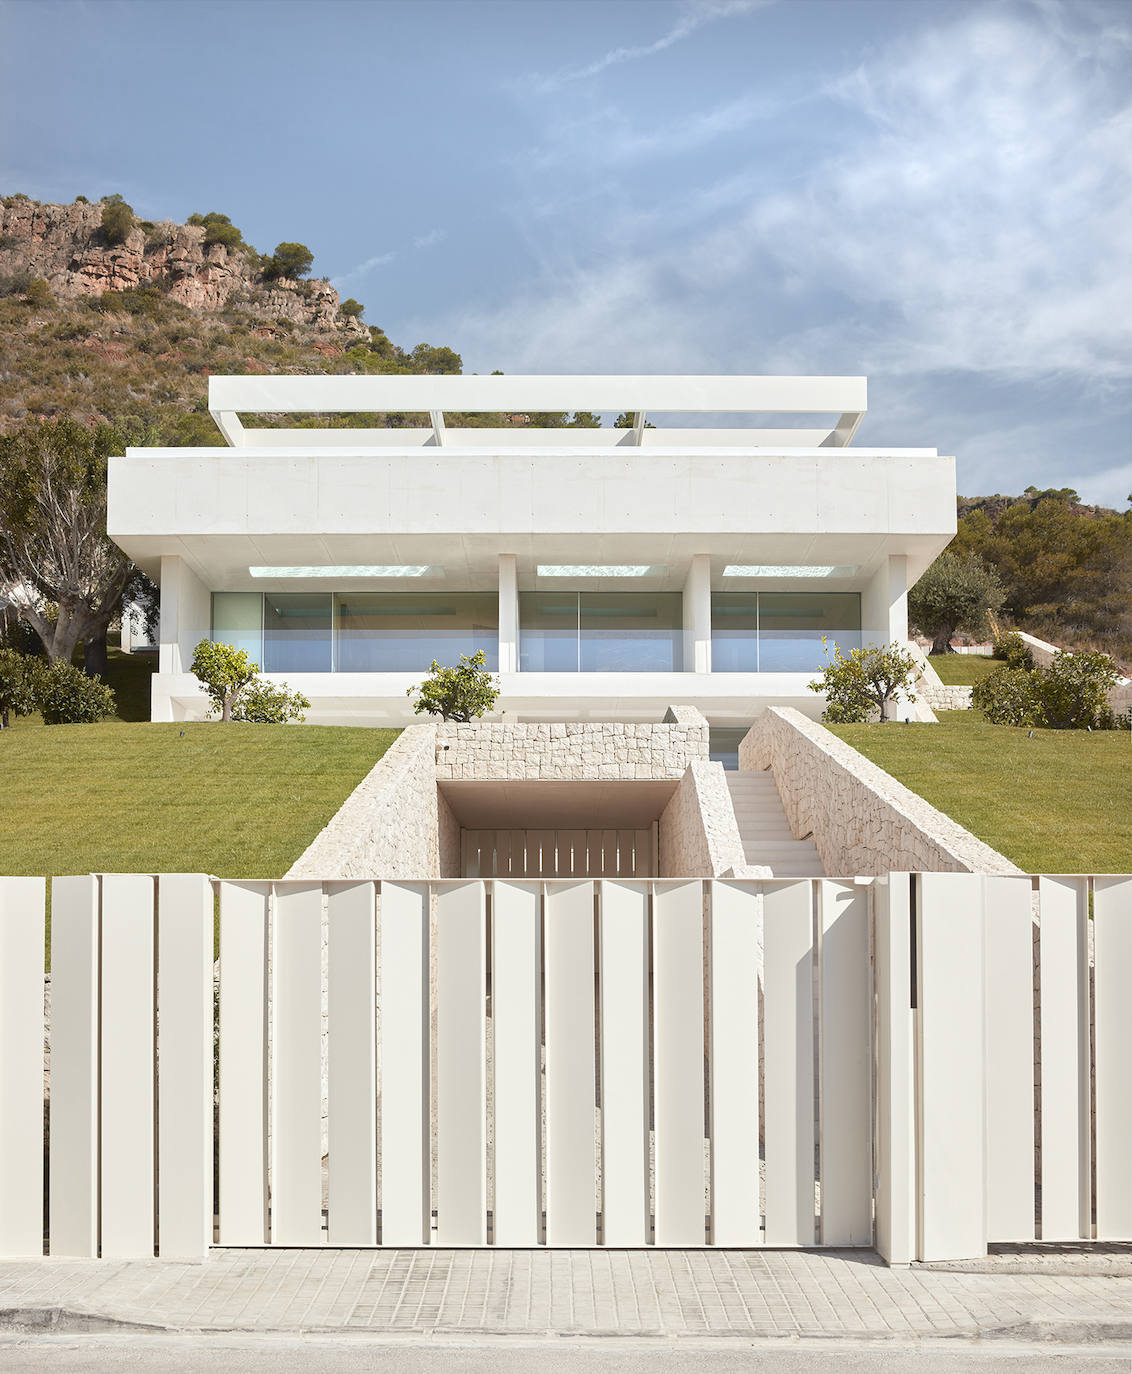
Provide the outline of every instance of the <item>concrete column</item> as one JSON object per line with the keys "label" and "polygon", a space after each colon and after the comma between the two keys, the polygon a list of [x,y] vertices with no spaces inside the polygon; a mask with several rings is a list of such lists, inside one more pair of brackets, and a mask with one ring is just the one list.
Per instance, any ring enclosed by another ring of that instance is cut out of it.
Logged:
{"label": "concrete column", "polygon": [[162,556],[160,573],[161,607],[159,634],[159,673],[189,673],[195,644],[209,635],[211,614],[210,592],[183,559],[177,556]]}
{"label": "concrete column", "polygon": [[904,644],[908,638],[907,595],[907,560],[905,555],[889,555],[862,591],[862,639],[865,646],[890,643],[894,640]]}
{"label": "concrete column", "polygon": [[498,559],[498,590],[499,602],[498,619],[499,669],[501,673],[517,672],[519,668],[518,636],[519,632],[517,570],[517,556],[513,554],[499,554]]}
{"label": "concrete column", "polygon": [[692,555],[683,595],[684,671],[707,673],[711,671],[711,562],[709,554]]}

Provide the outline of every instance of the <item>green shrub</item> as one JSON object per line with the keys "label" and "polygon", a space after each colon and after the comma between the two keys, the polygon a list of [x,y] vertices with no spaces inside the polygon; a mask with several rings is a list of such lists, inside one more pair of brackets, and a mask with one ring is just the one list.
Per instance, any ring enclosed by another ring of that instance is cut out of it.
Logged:
{"label": "green shrub", "polygon": [[29,289],[32,279],[30,273],[25,271],[19,271],[15,273],[0,276],[0,297],[11,296],[24,296]]}
{"label": "green shrub", "polygon": [[305,711],[310,709],[311,702],[299,692],[290,692],[286,683],[277,685],[256,678],[242,693],[232,712],[231,719],[239,722],[269,724],[282,724],[292,720],[300,722],[305,721]]}
{"label": "green shrub", "polygon": [[1011,631],[995,639],[993,647],[993,658],[1004,661],[1009,668],[1031,670],[1034,666],[1033,653],[1017,631]]}
{"label": "green shrub", "polygon": [[1112,660],[1102,653],[1060,651],[1047,666],[1030,669],[1003,666],[973,686],[972,703],[991,723],[1054,729],[1112,729],[1118,722],[1107,702],[1108,691],[1115,684],[1118,674]]}
{"label": "green shrub", "polygon": [[233,224],[228,216],[217,212],[210,212],[206,214],[194,213],[188,217],[186,224],[204,227],[203,247],[207,247],[218,243],[233,251],[245,246],[241,231]]}
{"label": "green shrub", "polygon": [[219,711],[222,721],[229,721],[241,696],[256,679],[260,666],[251,660],[246,650],[204,639],[196,645],[190,669],[201,683],[210,699],[210,713]]}
{"label": "green shrub", "polygon": [[868,722],[876,712],[881,723],[887,722],[890,703],[900,690],[910,703],[918,700],[910,689],[919,670],[915,661],[896,641],[891,644],[851,650],[846,657],[835,644],[832,659],[826,646],[827,663],[820,679],[808,683],[809,690],[825,694],[827,703],[822,719],[827,723],[850,724]]}
{"label": "green shrub", "polygon": [[37,708],[36,683],[42,670],[42,665],[40,661],[14,648],[0,647],[0,729],[8,728],[12,716],[27,716]]}
{"label": "green shrub", "polygon": [[311,271],[314,256],[310,249],[301,243],[281,242],[276,248],[273,255],[261,257],[261,268],[266,279],[286,278],[297,280]]}
{"label": "green shrub", "polygon": [[500,694],[496,681],[486,667],[485,653],[481,649],[472,656],[460,655],[460,664],[454,667],[442,667],[433,659],[428,679],[419,685],[415,684],[407,689],[407,696],[420,693],[414,705],[414,713],[439,715],[443,720],[467,722],[480,717],[493,708]]}
{"label": "green shrub", "polygon": [[75,199],[75,203],[80,204],[90,204],[88,198],[84,195],[79,194]]}
{"label": "green shrub", "polygon": [[355,299],[351,297],[340,303],[340,312],[348,318],[355,319],[360,319],[364,311],[365,307]]}
{"label": "green shrub", "polygon": [[46,725],[88,723],[95,723],[114,715],[115,708],[114,691],[97,676],[89,677],[82,671],[64,660],[57,660],[49,666],[42,667],[36,676],[35,691],[36,700]]}
{"label": "green shrub", "polygon": [[101,226],[107,242],[114,245],[124,243],[134,227],[135,219],[132,207],[117,193],[103,198],[103,208],[101,220]]}
{"label": "green shrub", "polygon": [[24,299],[26,303],[34,308],[45,308],[50,306],[55,302],[45,279],[37,277],[30,280],[24,294]]}

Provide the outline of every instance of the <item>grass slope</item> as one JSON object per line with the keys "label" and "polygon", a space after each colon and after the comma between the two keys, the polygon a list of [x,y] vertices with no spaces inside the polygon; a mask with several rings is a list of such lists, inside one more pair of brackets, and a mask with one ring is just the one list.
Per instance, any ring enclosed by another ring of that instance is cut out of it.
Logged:
{"label": "grass slope", "polygon": [[939,724],[832,726],[833,732],[1027,872],[1132,873],[1132,743],[1127,732],[1035,731],[986,723],[976,711],[941,712]]}
{"label": "grass slope", "polygon": [[296,860],[395,738],[398,731],[339,727],[264,727],[200,723],[45,726],[23,720],[0,735],[0,875],[52,875],[94,872],[205,872],[226,877],[279,877]]}
{"label": "grass slope", "polygon": [[1004,666],[1001,660],[975,655],[947,654],[929,655],[929,661],[944,685],[972,685],[999,667]]}

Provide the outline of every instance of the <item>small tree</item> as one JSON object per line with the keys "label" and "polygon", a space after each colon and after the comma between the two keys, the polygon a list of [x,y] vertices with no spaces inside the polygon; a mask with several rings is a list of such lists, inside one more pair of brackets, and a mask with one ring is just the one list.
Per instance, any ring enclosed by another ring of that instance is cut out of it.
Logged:
{"label": "small tree", "polygon": [[932,654],[952,653],[950,639],[959,631],[979,637],[989,633],[989,616],[1001,606],[1006,596],[1006,591],[996,571],[976,553],[960,554],[943,552],[908,593],[909,618],[923,633],[932,637]]}
{"label": "small tree", "polygon": [[267,279],[283,278],[298,279],[310,272],[315,257],[311,250],[301,243],[282,242],[278,244],[273,255],[263,259],[263,272]]}
{"label": "small tree", "polygon": [[49,665],[40,668],[35,678],[35,690],[36,700],[46,725],[94,723],[115,715],[115,695],[112,689],[97,676],[91,677],[65,660],[57,660]]}
{"label": "small tree", "polygon": [[24,294],[25,303],[34,308],[47,308],[55,302],[46,280],[40,277],[30,279]]}
{"label": "small tree", "polygon": [[355,299],[351,297],[340,303],[340,312],[349,319],[360,319],[364,311],[365,307]]}
{"label": "small tree", "polygon": [[878,711],[881,724],[888,720],[890,704],[897,693],[903,691],[907,700],[914,703],[917,699],[910,689],[918,670],[914,660],[896,641],[891,644],[851,650],[847,656],[834,644],[832,659],[827,645],[825,651],[827,662],[820,679],[808,684],[810,690],[825,694],[827,703],[822,719],[829,723],[865,723]]}
{"label": "small tree", "polygon": [[0,730],[9,728],[11,716],[27,716],[37,708],[36,684],[39,673],[42,669],[40,661],[10,648],[0,648]]}
{"label": "small tree", "polygon": [[218,212],[209,212],[203,215],[198,212],[189,216],[186,224],[203,227],[205,231],[201,246],[208,247],[218,243],[233,251],[245,246],[241,231],[233,224],[228,216]]}
{"label": "small tree", "polygon": [[305,711],[310,709],[311,702],[299,692],[290,692],[287,684],[276,685],[256,678],[246,687],[232,711],[231,720],[238,722],[268,724],[282,724],[292,720],[300,722],[305,721]]}
{"label": "small tree", "polygon": [[230,722],[234,708],[247,688],[255,681],[260,666],[250,660],[247,651],[227,644],[218,644],[206,639],[196,645],[190,669],[202,684],[210,700],[210,712],[219,711],[222,722]]}
{"label": "small tree", "polygon": [[480,717],[493,708],[500,694],[496,680],[486,668],[486,658],[483,649],[470,656],[460,654],[460,664],[454,667],[442,667],[433,659],[428,679],[407,689],[407,695],[420,694],[414,705],[414,713],[438,715],[445,721],[467,722]]}
{"label": "small tree", "polygon": [[108,243],[115,245],[124,243],[134,227],[135,219],[132,207],[117,193],[103,198],[103,208],[101,220],[101,226]]}

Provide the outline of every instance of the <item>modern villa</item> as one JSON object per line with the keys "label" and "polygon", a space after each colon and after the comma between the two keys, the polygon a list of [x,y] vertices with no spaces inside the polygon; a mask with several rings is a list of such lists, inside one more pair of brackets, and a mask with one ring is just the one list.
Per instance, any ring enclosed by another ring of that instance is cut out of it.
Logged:
{"label": "modern villa", "polygon": [[[302,691],[313,703],[307,719],[321,724],[404,725],[413,719],[406,691],[437,660],[446,665],[481,648],[499,679],[505,721],[656,721],[673,701],[698,707],[713,729],[713,753],[723,756],[767,705],[789,705],[818,716],[822,701],[806,687],[823,663],[823,640],[845,647],[907,639],[906,592],[955,533],[955,461],[928,448],[854,448],[850,444],[866,410],[866,379],[858,377],[620,376],[212,377],[208,403],[227,448],[130,449],[109,463],[109,533],[161,587],[160,659],[151,697],[153,720],[200,719],[207,703],[189,669],[195,643],[207,637],[245,647],[267,676]],[[630,415],[629,428],[539,428],[539,413],[583,410]],[[341,428],[346,414],[398,417],[397,427]],[[258,417],[294,416],[293,428],[253,427]],[[476,426],[502,414],[505,428]]]}

